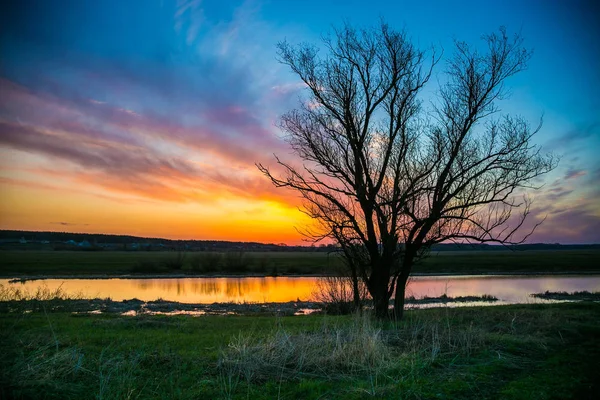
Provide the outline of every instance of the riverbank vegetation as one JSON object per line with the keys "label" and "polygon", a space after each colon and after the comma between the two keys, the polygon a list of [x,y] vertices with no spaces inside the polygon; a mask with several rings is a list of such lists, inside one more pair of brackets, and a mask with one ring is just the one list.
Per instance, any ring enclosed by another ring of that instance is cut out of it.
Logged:
{"label": "riverbank vegetation", "polygon": [[583,302],[578,303],[408,310],[402,323],[374,321],[369,315],[337,316],[312,315],[299,317],[239,316],[149,316],[127,317],[114,314],[78,314],[53,312],[49,306],[33,312],[0,312],[0,398],[171,398],[176,399],[209,398],[383,398],[542,399],[593,398],[598,393],[600,344],[596,339],[600,333],[600,304]]}
{"label": "riverbank vegetation", "polygon": [[[230,274],[245,275],[321,275],[334,274],[341,268],[341,260],[336,253],[316,252],[227,252],[223,253],[207,252],[134,252],[112,251],[93,252],[21,251],[1,251],[0,276],[10,277],[34,275],[56,276],[73,275],[141,275],[145,274],[164,275],[174,274],[197,275],[226,275]],[[450,251],[433,253],[415,267],[415,273],[448,274],[520,273],[565,273],[598,272],[600,263],[600,250],[592,249],[579,250],[475,251]]]}
{"label": "riverbank vegetation", "polygon": [[573,292],[555,292],[547,291],[543,293],[536,293],[530,295],[536,298],[547,300],[570,301],[600,301],[600,292],[577,291]]}
{"label": "riverbank vegetation", "polygon": [[[183,303],[161,299],[146,301],[135,299],[116,301],[109,298],[88,298],[82,293],[68,293],[60,287],[52,290],[43,285],[31,291],[12,285],[5,286],[0,284],[0,313],[61,312],[102,314],[103,313],[125,315],[206,315],[287,316],[317,313],[333,315],[344,315],[352,313],[353,309],[351,300],[324,298],[318,298],[312,301],[269,302],[265,303],[249,302],[229,302],[205,304],[199,303]],[[489,295],[477,296],[465,296],[451,297],[444,294],[438,297],[432,297],[426,296],[419,298],[412,296],[406,299],[406,303],[410,305],[446,305],[470,303],[470,305],[495,302],[499,299]],[[372,302],[365,298],[363,305],[366,309],[372,308]]]}

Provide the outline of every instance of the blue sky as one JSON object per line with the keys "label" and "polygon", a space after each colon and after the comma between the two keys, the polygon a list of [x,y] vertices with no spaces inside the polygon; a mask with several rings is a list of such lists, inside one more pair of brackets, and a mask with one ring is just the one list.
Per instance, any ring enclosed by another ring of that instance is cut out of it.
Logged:
{"label": "blue sky", "polygon": [[[513,96],[500,105],[503,112],[520,113],[536,124],[543,114],[544,125],[535,140],[547,150],[561,155],[561,165],[547,177],[544,188],[537,192],[534,220],[548,217],[532,240],[570,243],[600,242],[600,157],[600,48],[599,7],[596,1],[410,1],[75,1],[25,0],[2,6],[0,28],[0,227],[14,229],[56,229],[56,222],[75,230],[104,231],[163,236],[295,242],[299,240],[293,226],[304,222],[295,209],[299,202],[293,194],[275,190],[256,170],[254,162],[270,162],[273,153],[288,157],[290,151],[275,125],[278,115],[294,107],[302,88],[296,77],[276,61],[276,43],[285,39],[294,42],[316,42],[334,26],[347,22],[360,26],[374,26],[382,17],[395,28],[404,28],[419,46],[451,54],[454,38],[480,46],[480,37],[503,25],[511,32],[520,32],[534,55],[527,70],[508,82]],[[103,210],[101,220],[90,217],[90,208]],[[247,227],[234,232],[222,227],[234,224]],[[443,79],[443,62],[436,69],[436,79]],[[174,221],[161,228],[156,226],[161,218]],[[47,204],[31,201],[32,197],[49,199]],[[427,92],[435,93],[435,78]]]}

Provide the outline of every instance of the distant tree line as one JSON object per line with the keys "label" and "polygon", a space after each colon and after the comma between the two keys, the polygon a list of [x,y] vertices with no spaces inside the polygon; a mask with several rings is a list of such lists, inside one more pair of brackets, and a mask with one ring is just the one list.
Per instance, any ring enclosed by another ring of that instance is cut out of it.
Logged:
{"label": "distant tree line", "polygon": [[[335,245],[311,246],[288,246],[284,244],[206,240],[174,240],[162,238],[148,238],[125,235],[97,234],[64,232],[6,230],[0,230],[0,242],[9,243],[17,243],[22,237],[28,242],[38,242],[47,241],[51,243],[73,241],[78,242],[87,241],[92,244],[114,244],[123,246],[128,250],[132,250],[131,245],[136,244],[140,245],[145,244],[156,246],[162,244],[168,248],[164,250],[175,249],[198,251],[247,251],[310,252],[316,251],[321,252],[335,252],[339,250]],[[458,243],[444,243],[432,245],[431,252],[458,251],[487,251],[510,250],[514,251],[535,250],[564,250],[587,249],[600,249],[600,244],[574,244],[564,245],[557,243],[549,244],[543,243],[512,245],[498,246],[498,245]]]}
{"label": "distant tree line", "polygon": [[162,245],[167,249],[202,251],[276,251],[321,251],[326,252],[335,250],[334,245],[312,246],[288,246],[284,244],[263,243],[208,240],[174,240],[162,238],[149,238],[126,235],[98,234],[63,232],[37,231],[0,230],[0,241],[5,243],[10,242],[17,242],[22,238],[29,242],[37,242],[48,241],[52,243],[73,241],[78,243],[84,241],[94,244],[111,244],[120,246],[125,250],[142,250],[147,246],[158,247]]}

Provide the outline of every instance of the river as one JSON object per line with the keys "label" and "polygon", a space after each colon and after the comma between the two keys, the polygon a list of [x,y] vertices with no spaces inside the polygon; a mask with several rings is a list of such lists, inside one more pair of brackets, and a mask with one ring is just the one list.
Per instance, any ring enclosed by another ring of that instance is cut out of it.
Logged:
{"label": "river", "polygon": [[[52,291],[60,287],[63,291],[72,296],[88,298],[110,298],[115,301],[134,299],[149,301],[160,299],[185,303],[246,302],[250,303],[294,301],[298,299],[305,301],[312,300],[316,282],[320,278],[310,277],[252,277],[238,278],[229,277],[225,278],[172,278],[150,279],[51,279],[10,283],[8,279],[0,279],[0,285],[15,287],[34,293],[39,287],[44,287]],[[600,291],[600,275],[556,276],[495,275],[493,276],[420,276],[412,277],[407,290],[407,296],[418,298],[426,296],[437,297],[445,294],[450,297],[491,295],[500,299],[496,304],[540,302],[529,295],[547,291]]]}

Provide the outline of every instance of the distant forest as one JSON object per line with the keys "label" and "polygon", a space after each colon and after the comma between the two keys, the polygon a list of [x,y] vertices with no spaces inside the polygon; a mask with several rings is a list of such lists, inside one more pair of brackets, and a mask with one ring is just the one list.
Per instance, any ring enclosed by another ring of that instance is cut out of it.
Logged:
{"label": "distant forest", "polygon": [[[335,245],[299,246],[290,246],[283,244],[205,240],[174,240],[162,238],[151,238],[121,235],[62,232],[38,231],[0,230],[0,243],[6,244],[17,243],[23,239],[28,243],[64,243],[72,240],[77,243],[88,242],[93,245],[107,245],[120,246],[124,249],[132,249],[131,246],[151,246],[155,249],[159,246],[164,246],[166,250],[176,248],[203,251],[225,251],[229,250],[260,251],[321,251],[328,252],[336,249]],[[581,245],[541,244],[526,244],[506,246],[501,246],[485,244],[473,244],[450,243],[433,245],[432,251],[493,251],[502,249],[521,250],[562,250],[585,249],[600,249],[600,244]]]}

